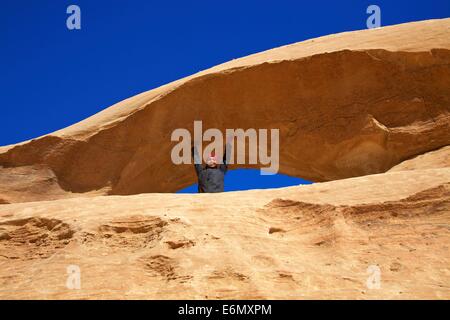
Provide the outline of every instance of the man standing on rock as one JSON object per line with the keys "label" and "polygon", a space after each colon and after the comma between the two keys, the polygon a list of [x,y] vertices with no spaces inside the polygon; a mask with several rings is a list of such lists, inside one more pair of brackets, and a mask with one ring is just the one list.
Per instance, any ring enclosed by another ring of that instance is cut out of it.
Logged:
{"label": "man standing on rock", "polygon": [[231,150],[231,146],[229,142],[227,142],[225,151],[223,157],[222,163],[218,163],[217,158],[214,153],[210,154],[204,167],[201,163],[201,159],[198,153],[196,146],[192,146],[192,155],[194,159],[194,164],[196,172],[198,179],[198,193],[209,193],[224,192],[224,177],[227,172],[228,168],[227,156]]}

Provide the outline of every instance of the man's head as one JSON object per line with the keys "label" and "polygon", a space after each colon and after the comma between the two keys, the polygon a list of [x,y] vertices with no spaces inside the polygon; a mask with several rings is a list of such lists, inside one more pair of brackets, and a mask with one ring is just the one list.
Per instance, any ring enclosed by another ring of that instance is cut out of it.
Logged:
{"label": "man's head", "polygon": [[206,165],[211,168],[213,168],[217,166],[217,160],[214,154],[211,154],[208,158],[206,162]]}

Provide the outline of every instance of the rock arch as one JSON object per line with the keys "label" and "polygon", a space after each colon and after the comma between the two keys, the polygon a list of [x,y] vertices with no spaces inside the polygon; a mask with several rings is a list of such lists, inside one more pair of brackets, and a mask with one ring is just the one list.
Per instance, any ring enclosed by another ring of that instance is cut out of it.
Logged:
{"label": "rock arch", "polygon": [[[44,186],[49,187],[49,198],[63,197],[75,193],[134,194],[148,192],[173,192],[195,182],[194,172],[190,166],[174,166],[170,160],[170,151],[174,143],[170,141],[170,134],[176,127],[192,130],[193,120],[202,120],[205,128],[280,128],[280,172],[314,181],[326,181],[383,172],[404,160],[431,150],[450,144],[450,27],[450,18],[427,23],[414,23],[385,28],[377,33],[370,30],[341,34],[308,41],[271,50],[224,64],[123,101],[84,121],[54,133],[20,144],[0,148],[0,180],[6,188],[24,188],[14,172],[20,168],[36,178],[25,193],[15,197],[0,188],[0,196],[10,202],[41,199]],[[404,44],[404,38],[412,33],[415,40]]]}

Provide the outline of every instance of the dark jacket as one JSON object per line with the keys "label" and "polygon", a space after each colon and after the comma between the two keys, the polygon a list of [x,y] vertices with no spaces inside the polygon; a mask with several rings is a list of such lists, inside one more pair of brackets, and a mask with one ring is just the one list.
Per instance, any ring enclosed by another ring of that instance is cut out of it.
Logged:
{"label": "dark jacket", "polygon": [[[229,149],[230,147],[228,143],[223,158],[223,164],[218,164],[215,168],[211,168],[205,165],[195,163],[200,161],[195,161],[194,160],[194,164],[198,179],[198,193],[207,193],[224,192],[224,177],[226,173],[228,168],[227,159],[227,154],[229,154]],[[196,148],[192,146],[192,154],[194,159],[200,159]]]}

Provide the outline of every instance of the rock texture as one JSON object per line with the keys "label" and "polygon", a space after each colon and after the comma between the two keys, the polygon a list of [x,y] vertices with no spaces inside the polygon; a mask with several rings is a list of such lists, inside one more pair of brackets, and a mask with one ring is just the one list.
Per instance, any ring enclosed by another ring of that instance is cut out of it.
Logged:
{"label": "rock texture", "polygon": [[174,166],[170,159],[170,151],[174,144],[170,140],[170,133],[177,128],[192,129],[194,120],[202,120],[204,129],[211,128],[280,128],[280,172],[315,181],[326,181],[383,172],[406,159],[448,145],[450,141],[449,111],[450,97],[450,18],[405,24],[378,29],[344,33],[306,41],[253,55],[226,63],[123,101],[75,125],[36,139],[19,144],[0,148],[0,197],[9,202],[31,201],[69,197],[76,193],[111,194],[135,194],[149,192],[173,192],[194,183],[195,177],[191,166]]}
{"label": "rock texture", "polygon": [[[329,299],[419,299],[450,299],[450,167],[391,172],[295,187],[214,194],[148,194],[124,196],[104,196],[0,205],[0,298],[29,299],[41,298],[48,299],[183,299],[236,299],[302,299],[306,298]],[[66,288],[68,265],[80,266],[81,290]],[[367,287],[370,265],[380,268],[380,289]]]}
{"label": "rock texture", "polygon": [[[450,121],[450,18],[328,36],[267,51],[227,63],[126,100],[80,123],[34,140],[0,148],[0,298],[30,299],[41,298],[125,299],[208,298],[276,299],[331,298],[384,299],[419,298],[450,299]],[[280,128],[281,172],[313,180],[320,183],[286,188],[211,194],[136,193],[174,191],[195,181],[191,166],[172,166],[169,160],[171,130],[181,127],[192,128],[193,120],[203,120],[204,127],[233,128]],[[67,267],[73,265],[80,267],[81,289],[67,289]],[[380,288],[374,288],[367,285],[375,267],[380,270]]]}

